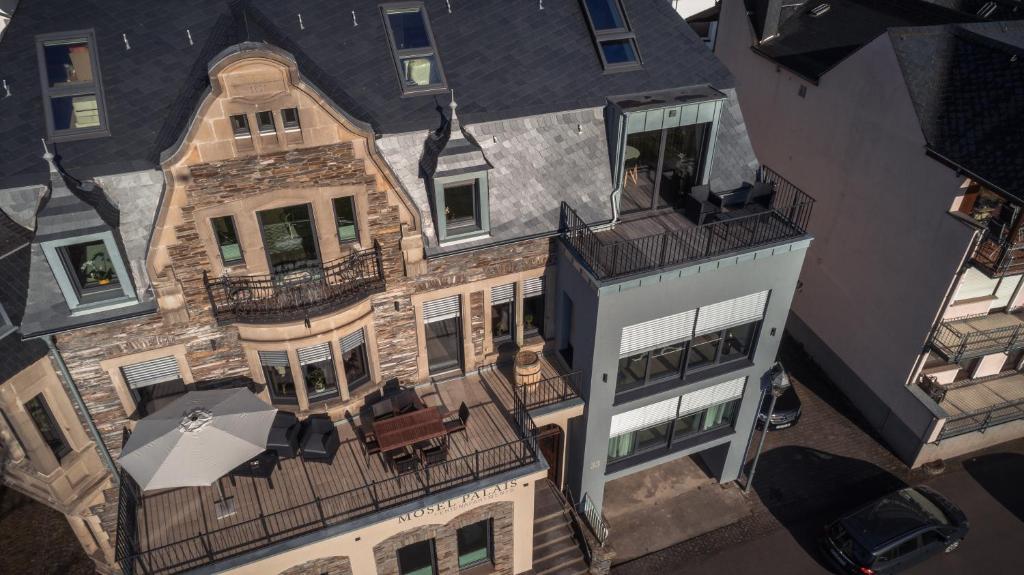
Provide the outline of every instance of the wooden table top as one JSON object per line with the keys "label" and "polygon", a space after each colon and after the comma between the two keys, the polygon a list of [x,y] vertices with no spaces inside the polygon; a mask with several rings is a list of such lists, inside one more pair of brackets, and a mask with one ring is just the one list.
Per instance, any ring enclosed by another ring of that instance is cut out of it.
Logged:
{"label": "wooden table top", "polygon": [[446,435],[441,413],[437,407],[429,407],[418,410],[373,423],[374,432],[382,453],[406,447],[422,441],[426,441]]}

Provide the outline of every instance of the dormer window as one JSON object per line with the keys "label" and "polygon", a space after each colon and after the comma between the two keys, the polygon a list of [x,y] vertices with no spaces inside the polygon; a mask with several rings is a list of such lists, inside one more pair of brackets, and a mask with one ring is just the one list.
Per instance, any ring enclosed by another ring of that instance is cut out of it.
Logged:
{"label": "dormer window", "polygon": [[94,34],[90,31],[72,32],[37,36],[37,51],[44,98],[44,110],[50,141],[67,141],[109,135]]}
{"label": "dormer window", "polygon": [[261,135],[272,135],[276,133],[276,129],[272,111],[262,111],[256,113],[256,117],[258,129]]}
{"label": "dormer window", "polygon": [[235,138],[251,138],[251,134],[247,117],[243,114],[229,116],[233,134]]}
{"label": "dormer window", "polygon": [[281,110],[282,121],[283,127],[286,132],[292,131],[296,131],[301,129],[299,117],[297,108],[287,108]]}
{"label": "dormer window", "polygon": [[137,300],[119,250],[111,232],[102,232],[82,237],[47,241],[40,244],[60,289],[73,313],[91,311],[135,303]]}
{"label": "dormer window", "polygon": [[640,68],[641,62],[636,44],[635,35],[631,30],[620,0],[582,0],[588,23],[597,46],[602,65],[606,71],[622,71]]}
{"label": "dormer window", "polygon": [[425,7],[419,2],[389,4],[382,7],[385,24],[392,49],[392,53],[397,69],[403,95],[430,93],[446,90],[446,82],[430,26]]}
{"label": "dormer window", "polygon": [[489,214],[486,173],[457,176],[435,178],[435,187],[437,206],[439,238],[441,242],[489,234]]}

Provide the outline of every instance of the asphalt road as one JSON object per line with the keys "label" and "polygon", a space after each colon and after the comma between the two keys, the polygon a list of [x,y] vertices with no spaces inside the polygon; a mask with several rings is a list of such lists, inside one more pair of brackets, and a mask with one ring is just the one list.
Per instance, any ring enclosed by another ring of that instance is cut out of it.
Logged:
{"label": "asphalt road", "polygon": [[[1010,451],[992,450],[989,455],[966,461],[963,467],[923,482],[947,496],[965,511],[972,528],[960,548],[952,553],[936,555],[904,573],[911,575],[955,575],[975,574],[996,575],[1024,573],[1024,456],[1017,452],[1018,445],[1013,445]],[[812,540],[829,517],[810,517],[797,523],[736,545],[691,564],[680,564],[676,573],[688,573],[742,575],[758,573],[817,574],[827,572],[818,561]]]}

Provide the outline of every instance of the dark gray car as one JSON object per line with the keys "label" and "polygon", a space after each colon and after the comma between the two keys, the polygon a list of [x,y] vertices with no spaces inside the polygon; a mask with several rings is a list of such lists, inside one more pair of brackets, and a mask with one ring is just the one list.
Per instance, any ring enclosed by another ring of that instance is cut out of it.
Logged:
{"label": "dark gray car", "polygon": [[938,493],[925,487],[903,489],[885,496],[843,517],[829,525],[821,541],[822,550],[827,559],[842,573],[854,573],[862,575],[885,575],[902,571],[925,560],[932,555],[955,550],[966,535],[969,527],[966,517],[960,509]]}

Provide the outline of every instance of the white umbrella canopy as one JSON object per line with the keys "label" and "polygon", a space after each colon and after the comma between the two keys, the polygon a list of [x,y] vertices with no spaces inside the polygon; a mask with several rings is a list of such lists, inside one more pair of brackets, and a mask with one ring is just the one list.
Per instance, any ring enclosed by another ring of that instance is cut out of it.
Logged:
{"label": "white umbrella canopy", "polygon": [[209,486],[240,464],[265,451],[269,431],[277,411],[244,388],[201,391],[191,391],[154,413],[139,421],[122,451],[119,464],[131,474],[143,491],[191,486]]}

